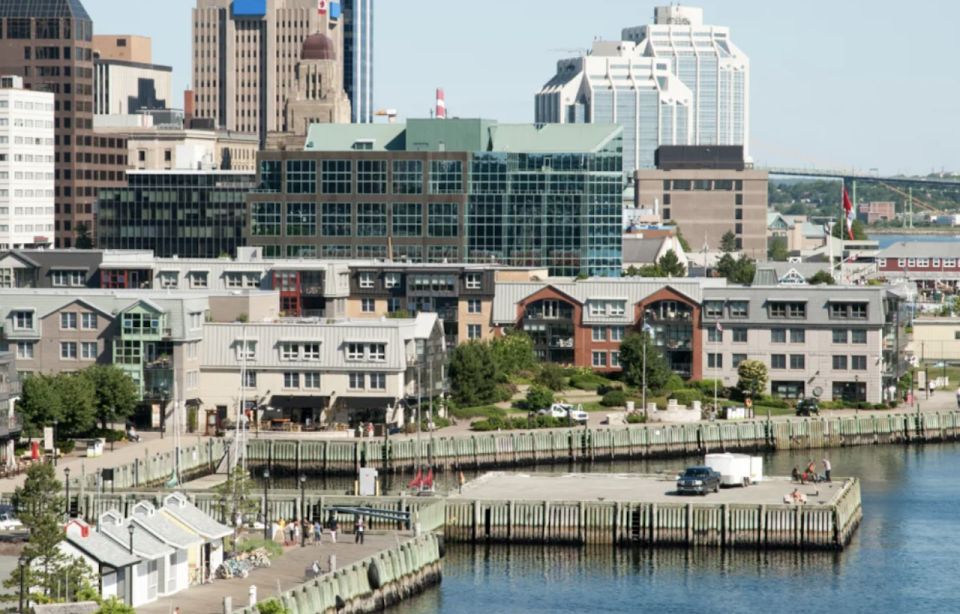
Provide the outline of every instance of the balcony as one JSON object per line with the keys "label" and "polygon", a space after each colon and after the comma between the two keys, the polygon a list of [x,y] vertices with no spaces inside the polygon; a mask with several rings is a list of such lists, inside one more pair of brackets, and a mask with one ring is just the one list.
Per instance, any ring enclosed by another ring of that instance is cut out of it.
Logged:
{"label": "balcony", "polygon": [[19,380],[0,382],[0,399],[7,398],[19,397],[21,393],[21,385]]}
{"label": "balcony", "polygon": [[0,438],[5,437],[22,432],[23,426],[22,421],[19,415],[15,414],[13,415],[6,415],[0,416]]}
{"label": "balcony", "polygon": [[572,337],[568,338],[562,337],[553,337],[550,339],[549,348],[574,348],[574,340]]}

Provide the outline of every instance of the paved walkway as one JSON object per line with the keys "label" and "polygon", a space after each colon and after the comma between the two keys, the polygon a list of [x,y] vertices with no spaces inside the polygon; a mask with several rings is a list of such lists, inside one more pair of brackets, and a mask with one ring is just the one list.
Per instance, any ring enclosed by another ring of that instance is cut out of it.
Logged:
{"label": "paved walkway", "polygon": [[338,569],[410,539],[411,533],[367,531],[365,545],[354,545],[352,534],[340,534],[338,544],[330,544],[325,534],[323,543],[319,546],[289,547],[282,556],[272,561],[271,567],[252,570],[247,578],[218,579],[212,583],[195,587],[136,609],[138,614],[171,614],[177,606],[183,614],[222,614],[224,597],[231,597],[234,611],[247,606],[249,597],[249,586],[257,586],[257,600],[262,601],[288,590],[306,581],[305,569],[315,561],[319,561],[324,572],[328,572],[328,556],[335,554]]}

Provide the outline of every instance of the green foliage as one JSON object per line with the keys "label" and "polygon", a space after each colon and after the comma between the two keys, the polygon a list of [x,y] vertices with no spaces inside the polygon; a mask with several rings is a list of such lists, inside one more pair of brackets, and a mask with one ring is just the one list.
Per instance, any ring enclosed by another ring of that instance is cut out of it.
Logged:
{"label": "green foliage", "polygon": [[575,278],[576,281],[583,281],[589,279],[589,275],[585,272],[580,272]]}
{"label": "green foliage", "polygon": [[96,426],[96,393],[93,381],[80,372],[76,373],[61,373],[54,377],[54,387],[61,399],[62,414],[59,418],[59,427],[58,434],[64,436],[79,436],[89,432]]}
{"label": "green foliage", "polygon": [[676,253],[671,249],[666,252],[655,264],[645,266],[638,268],[632,265],[625,272],[625,276],[656,277],[685,277],[687,273],[685,267],[680,261]]}
{"label": "green foliage", "polygon": [[604,394],[600,403],[606,407],[622,407],[626,406],[627,398],[626,393],[622,390],[612,390]]}
{"label": "green foliage", "polygon": [[780,409],[786,409],[791,407],[787,401],[777,396],[768,396],[764,395],[761,399],[757,400],[757,404],[762,406]]}
{"label": "green foliage", "polygon": [[525,417],[520,416],[501,418],[491,418],[475,421],[471,425],[471,429],[480,432],[485,432],[501,430],[519,430],[553,428],[559,428],[571,426],[566,419],[558,419],[551,416],[537,415],[533,416]]}
{"label": "green foliage", "polygon": [[414,317],[408,310],[404,309],[398,309],[398,310],[390,312],[387,315],[388,318],[397,319],[408,319]]}
{"label": "green foliage", "polygon": [[509,402],[517,392],[518,389],[516,385],[508,382],[497,383],[494,392],[495,395],[494,402]]}
{"label": "green foliage", "polygon": [[199,408],[195,405],[187,405],[187,429],[189,433],[193,433],[197,432],[198,426],[198,420]]}
{"label": "green foliage", "polygon": [[279,544],[271,540],[266,540],[261,537],[246,537],[236,543],[238,553],[249,553],[261,548],[265,550],[271,559],[277,558],[283,554],[283,547]]}
{"label": "green foliage", "polygon": [[75,450],[76,446],[75,440],[71,439],[61,440],[56,442],[56,447],[64,454],[71,454]]}
{"label": "green foliage", "polygon": [[53,375],[35,374],[24,379],[22,394],[17,407],[24,420],[27,433],[31,435],[39,435],[43,427],[52,425],[54,420],[58,421],[58,437],[77,437],[91,434],[98,422],[104,431],[109,423],[122,421],[132,415],[139,399],[137,386],[123,371],[114,366],[104,366],[96,365],[78,372]]}
{"label": "green foliage", "polygon": [[259,603],[256,606],[259,614],[290,614],[289,609],[285,608],[278,599],[272,599]]}
{"label": "green foliage", "polygon": [[578,368],[569,378],[569,386],[583,390],[598,390],[603,386],[610,386],[611,380],[587,368]]}
{"label": "green foliage", "polygon": [[124,422],[133,414],[139,401],[139,392],[138,388],[131,378],[123,371],[114,365],[96,365],[84,369],[81,373],[90,380],[94,388],[94,402],[96,417],[102,428],[106,429],[109,423]]}
{"label": "green foliage", "polygon": [[713,397],[715,384],[719,395],[723,395],[725,391],[725,387],[722,381],[713,379],[703,379],[696,381],[692,381],[688,383],[688,387],[697,389],[705,396]]}
{"label": "green foliage", "polygon": [[[866,232],[864,224],[856,218],[851,225],[851,229],[855,240],[868,240],[869,238]],[[841,220],[834,224],[831,234],[836,238],[841,238],[845,240],[849,238],[847,231],[845,220]]]}
{"label": "green foliage", "polygon": [[756,360],[747,360],[740,363],[738,370],[738,382],[737,387],[743,394],[750,393],[756,399],[760,398],[766,388],[768,377],[768,371],[765,364]]}
{"label": "green foliage", "polygon": [[635,388],[643,385],[644,364],[643,357],[645,345],[646,347],[646,379],[647,387],[654,390],[659,390],[666,384],[671,372],[665,359],[648,334],[631,332],[625,338],[621,344],[620,353],[620,359],[624,381]]}
{"label": "green foliage", "polygon": [[238,463],[229,474],[226,481],[213,487],[213,492],[218,496],[214,503],[214,509],[222,521],[229,526],[235,526],[234,519],[238,513],[244,516],[256,513],[260,507],[258,500],[250,495],[254,484],[249,474],[243,471],[242,466]]}
{"label": "green foliage", "polygon": [[782,262],[787,261],[789,254],[787,240],[783,237],[772,237],[768,242],[768,259],[773,261]]}
{"label": "green foliage", "polygon": [[693,388],[681,388],[673,391],[670,395],[670,397],[676,400],[678,404],[690,407],[694,401],[702,401],[704,396],[700,390]]}
{"label": "green foliage", "polygon": [[827,271],[821,270],[806,280],[808,284],[815,285],[819,285],[823,284],[828,285],[835,285],[835,278]]}
{"label": "green foliage", "polygon": [[450,356],[449,372],[453,398],[459,404],[463,406],[474,406],[488,404],[494,402],[497,398],[496,390],[497,372],[489,344],[476,341],[470,341],[456,347]]}
{"label": "green foliage", "polygon": [[667,391],[674,391],[682,389],[686,387],[684,380],[679,375],[675,373],[671,373],[661,389]]}
{"label": "green foliage", "polygon": [[54,376],[39,374],[30,374],[23,379],[21,396],[17,403],[17,411],[22,418],[27,433],[35,436],[40,434],[44,426],[52,425],[55,418],[58,421],[63,412],[60,394],[53,384]]}
{"label": "green foliage", "polygon": [[507,414],[506,410],[493,405],[473,407],[463,407],[465,408],[456,407],[450,409],[450,414],[457,419],[489,418],[494,417],[504,418]]}
{"label": "green foliage", "polygon": [[725,278],[732,283],[739,284],[751,284],[756,271],[756,262],[742,253],[738,258],[734,258],[731,253],[724,253],[718,260],[715,269],[718,275]]}
{"label": "green foliage", "polygon": [[525,408],[532,411],[549,407],[554,401],[554,395],[552,390],[543,386],[534,385],[529,388],[525,400]]}
{"label": "green foliage", "polygon": [[626,419],[627,424],[634,424],[645,423],[647,419],[646,415],[638,412],[627,414]]}
{"label": "green foliage", "polygon": [[736,251],[736,236],[732,231],[728,230],[721,238],[720,250],[725,254],[729,254]]}
{"label": "green foliage", "polygon": [[100,607],[95,614],[135,614],[136,610],[132,607],[119,600],[115,595],[109,599],[102,602]]}
{"label": "green foliage", "polygon": [[554,391],[562,391],[566,386],[566,377],[564,369],[557,365],[550,363],[545,363],[541,368],[535,379],[535,383],[539,385]]}
{"label": "green foliage", "polygon": [[497,337],[489,342],[492,358],[498,372],[506,376],[514,375],[522,371],[528,371],[534,369],[537,363],[532,340],[527,334],[521,331],[513,331],[501,337]]}
{"label": "green foliage", "polygon": [[691,248],[690,245],[682,233],[681,229],[678,225],[676,228],[676,237],[682,249],[687,253],[691,252]]}

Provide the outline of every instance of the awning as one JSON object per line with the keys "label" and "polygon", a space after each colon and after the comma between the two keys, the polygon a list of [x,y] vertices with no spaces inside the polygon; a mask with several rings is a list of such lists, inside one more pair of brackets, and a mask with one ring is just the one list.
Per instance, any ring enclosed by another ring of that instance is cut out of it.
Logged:
{"label": "awning", "polygon": [[268,405],[271,407],[279,409],[304,409],[311,408],[324,409],[329,403],[329,396],[297,395],[273,395]]}

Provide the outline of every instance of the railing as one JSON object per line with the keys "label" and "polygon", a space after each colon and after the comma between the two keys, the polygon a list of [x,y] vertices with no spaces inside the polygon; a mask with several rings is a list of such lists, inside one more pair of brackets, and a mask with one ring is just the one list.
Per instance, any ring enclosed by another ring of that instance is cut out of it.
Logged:
{"label": "railing", "polygon": [[12,415],[6,415],[0,416],[0,433],[7,434],[22,431],[23,426],[21,417],[16,414]]}

